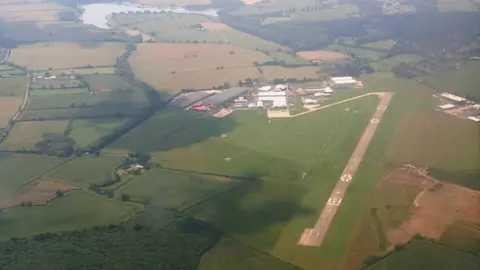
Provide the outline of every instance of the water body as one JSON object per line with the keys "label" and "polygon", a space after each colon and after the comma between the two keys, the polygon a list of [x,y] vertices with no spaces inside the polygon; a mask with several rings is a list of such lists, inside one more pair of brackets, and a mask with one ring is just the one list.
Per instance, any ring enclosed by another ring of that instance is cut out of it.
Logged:
{"label": "water body", "polygon": [[211,16],[218,16],[217,10],[213,9],[199,10],[188,10],[182,7],[170,7],[164,8],[149,6],[145,6],[136,4],[128,3],[99,3],[95,4],[90,4],[81,6],[84,10],[84,11],[80,18],[84,24],[92,25],[104,29],[110,29],[110,27],[107,23],[107,16],[116,13],[141,12],[149,11],[153,13],[156,12],[169,12],[187,14],[199,14]]}

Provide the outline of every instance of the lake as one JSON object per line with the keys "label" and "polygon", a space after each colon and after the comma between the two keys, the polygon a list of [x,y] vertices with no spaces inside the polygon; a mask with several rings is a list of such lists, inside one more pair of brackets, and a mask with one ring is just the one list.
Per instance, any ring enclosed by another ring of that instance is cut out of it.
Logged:
{"label": "lake", "polygon": [[153,13],[156,12],[168,12],[190,14],[199,14],[211,16],[218,16],[217,10],[213,9],[199,10],[188,10],[184,8],[180,7],[172,7],[164,8],[149,6],[144,6],[136,4],[128,3],[98,3],[80,6],[85,10],[84,11],[80,18],[84,24],[92,25],[104,29],[110,29],[110,27],[107,23],[107,16],[116,13],[141,12],[149,11]]}

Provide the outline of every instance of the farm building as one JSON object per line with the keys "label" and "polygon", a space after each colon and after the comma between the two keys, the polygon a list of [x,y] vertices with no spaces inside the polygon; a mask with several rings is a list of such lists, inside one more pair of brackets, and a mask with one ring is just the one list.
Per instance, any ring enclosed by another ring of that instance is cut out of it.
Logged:
{"label": "farm building", "polygon": [[480,118],[478,117],[470,116],[472,117],[468,117],[468,119],[478,123],[479,121],[480,123]]}
{"label": "farm building", "polygon": [[267,103],[271,104],[271,107],[276,108],[287,107],[287,95],[286,91],[274,92],[271,91],[267,92],[262,92],[258,93],[258,101],[260,101],[263,103]]}
{"label": "farm building", "polygon": [[443,110],[447,110],[450,109],[455,108],[455,105],[453,104],[445,104],[438,106],[438,107]]}
{"label": "farm building", "polygon": [[465,98],[461,97],[448,93],[443,93],[442,92],[441,97],[457,102],[465,102],[466,100]]}
{"label": "farm building", "polygon": [[202,91],[199,91],[195,92],[185,93],[181,94],[177,97],[170,103],[172,106],[185,108],[200,101],[213,95],[213,93],[210,93]]}
{"label": "farm building", "polygon": [[476,104],[472,106],[474,109],[480,110],[480,104]]}
{"label": "farm building", "polygon": [[323,93],[331,93],[335,92],[329,87],[326,87],[322,88],[312,88],[304,89],[305,92],[308,93],[325,92]]}
{"label": "farm building", "polygon": [[352,77],[348,76],[344,77],[332,77],[331,79],[331,83],[336,87],[347,87],[356,86],[357,81]]}
{"label": "farm building", "polygon": [[216,107],[228,102],[232,101],[237,98],[247,93],[251,90],[251,88],[243,87],[234,87],[232,88],[226,89],[224,90],[220,93],[209,97],[205,99],[202,103],[207,106],[214,107]]}

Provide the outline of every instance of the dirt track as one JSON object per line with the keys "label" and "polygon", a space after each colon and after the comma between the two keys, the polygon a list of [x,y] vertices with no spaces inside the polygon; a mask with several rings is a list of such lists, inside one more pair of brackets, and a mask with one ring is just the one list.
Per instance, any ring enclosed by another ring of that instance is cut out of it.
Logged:
{"label": "dirt track", "polygon": [[[349,160],[338,182],[334,188],[328,201],[314,227],[305,229],[298,242],[299,245],[312,246],[321,246],[322,242],[330,227],[336,213],[339,208],[349,186],[375,133],[377,127],[390,102],[393,93],[373,93],[381,97],[380,104],[372,117],[357,146]],[[334,103],[329,106],[335,105]],[[360,98],[360,96],[355,98]]]}

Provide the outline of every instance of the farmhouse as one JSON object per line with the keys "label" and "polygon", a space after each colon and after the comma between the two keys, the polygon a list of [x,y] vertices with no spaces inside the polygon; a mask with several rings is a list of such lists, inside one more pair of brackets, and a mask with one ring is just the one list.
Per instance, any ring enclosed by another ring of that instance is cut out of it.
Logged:
{"label": "farmhouse", "polygon": [[218,107],[225,103],[230,102],[239,97],[247,93],[251,90],[251,88],[245,87],[235,87],[227,89],[226,89],[222,91],[222,92],[215,95],[211,96],[204,100],[203,100],[202,104],[209,107]]}
{"label": "farmhouse", "polygon": [[465,98],[461,97],[448,93],[443,93],[442,92],[441,97],[457,102],[465,102],[466,100]]}
{"label": "farmhouse", "polygon": [[352,77],[348,76],[344,77],[333,77],[331,78],[331,82],[334,87],[349,87],[356,86],[357,81]]}

